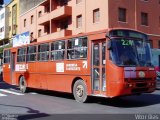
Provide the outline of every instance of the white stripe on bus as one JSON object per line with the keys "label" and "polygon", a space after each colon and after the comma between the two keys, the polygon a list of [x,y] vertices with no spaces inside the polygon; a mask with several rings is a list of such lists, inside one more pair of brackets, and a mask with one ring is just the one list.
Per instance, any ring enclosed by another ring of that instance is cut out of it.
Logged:
{"label": "white stripe on bus", "polygon": [[1,89],[0,90],[1,92],[10,93],[10,94],[19,95],[23,95],[25,94],[19,93],[17,93],[12,91]]}

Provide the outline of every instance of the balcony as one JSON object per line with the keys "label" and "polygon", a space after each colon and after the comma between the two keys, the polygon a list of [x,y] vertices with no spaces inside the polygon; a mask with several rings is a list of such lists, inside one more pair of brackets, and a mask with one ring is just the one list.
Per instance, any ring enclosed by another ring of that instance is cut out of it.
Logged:
{"label": "balcony", "polygon": [[54,37],[54,39],[58,38],[62,38],[63,37],[72,35],[72,30],[67,30],[63,29],[63,30],[57,32],[53,32],[55,33],[50,34],[50,38],[53,39]]}
{"label": "balcony", "polygon": [[46,13],[46,14],[38,18],[38,23],[39,25],[43,25],[47,24],[50,20],[49,15],[49,13]]}
{"label": "balcony", "polygon": [[68,6],[62,6],[64,7],[57,8],[57,9],[52,11],[50,14],[50,19],[55,20],[60,20],[61,19],[72,15],[72,7]]}
{"label": "balcony", "polygon": [[40,37],[36,40],[39,42],[49,40],[60,38],[67,36],[68,36],[72,35],[72,31],[70,30],[60,30],[62,31],[51,33],[53,34],[48,34]]}
{"label": "balcony", "polygon": [[51,38],[50,39],[50,34],[46,35],[45,35],[37,38],[37,42],[40,42],[50,40]]}

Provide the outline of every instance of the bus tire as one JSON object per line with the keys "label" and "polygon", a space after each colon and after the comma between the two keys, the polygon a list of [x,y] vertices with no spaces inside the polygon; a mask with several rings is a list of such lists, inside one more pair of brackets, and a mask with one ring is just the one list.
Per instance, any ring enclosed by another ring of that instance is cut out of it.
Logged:
{"label": "bus tire", "polygon": [[20,80],[19,84],[20,90],[22,93],[26,93],[27,91],[27,84],[24,76],[23,76],[19,78],[21,79]]}
{"label": "bus tire", "polygon": [[80,79],[81,80],[77,80],[74,84],[73,89],[73,93],[74,97],[77,102],[83,103],[87,101],[87,96],[88,98],[87,93],[87,87],[84,81]]}

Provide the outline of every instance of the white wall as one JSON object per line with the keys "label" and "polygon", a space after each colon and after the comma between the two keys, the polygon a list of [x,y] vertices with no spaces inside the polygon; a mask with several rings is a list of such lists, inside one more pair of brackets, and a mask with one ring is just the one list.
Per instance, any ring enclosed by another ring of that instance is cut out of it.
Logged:
{"label": "white wall", "polygon": [[[4,27],[3,32],[0,31],[0,40],[5,38],[5,8],[0,8],[0,29],[3,27]],[[4,17],[2,19],[2,13]]]}

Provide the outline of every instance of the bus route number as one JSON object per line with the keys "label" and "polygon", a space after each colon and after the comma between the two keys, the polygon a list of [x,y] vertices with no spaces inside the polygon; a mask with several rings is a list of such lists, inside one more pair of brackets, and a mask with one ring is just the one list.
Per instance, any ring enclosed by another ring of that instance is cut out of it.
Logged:
{"label": "bus route number", "polygon": [[121,41],[123,46],[133,46],[133,40],[126,40],[122,39]]}

